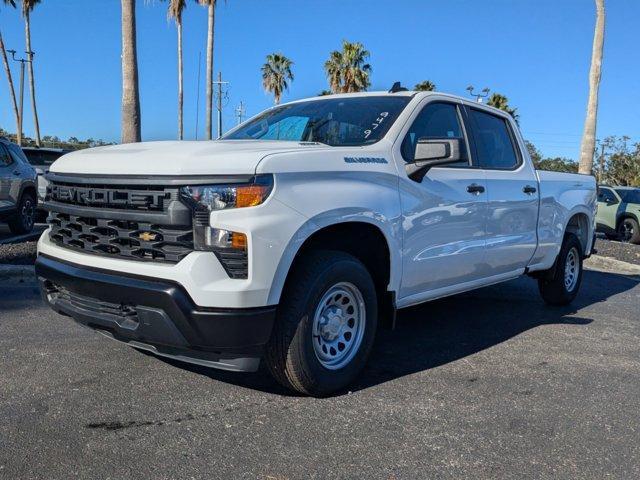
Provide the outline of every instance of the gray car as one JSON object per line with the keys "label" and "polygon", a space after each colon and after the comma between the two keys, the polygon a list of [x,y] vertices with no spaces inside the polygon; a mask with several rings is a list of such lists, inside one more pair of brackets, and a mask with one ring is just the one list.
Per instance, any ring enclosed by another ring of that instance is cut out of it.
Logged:
{"label": "gray car", "polygon": [[0,221],[7,222],[11,231],[16,234],[29,233],[33,229],[37,200],[37,175],[35,170],[29,163],[21,148],[5,138],[0,138]]}

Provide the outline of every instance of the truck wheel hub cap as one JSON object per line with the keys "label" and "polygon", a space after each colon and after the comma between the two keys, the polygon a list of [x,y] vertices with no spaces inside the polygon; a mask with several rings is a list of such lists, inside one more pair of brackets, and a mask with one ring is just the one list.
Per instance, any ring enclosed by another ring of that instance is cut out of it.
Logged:
{"label": "truck wheel hub cap", "polygon": [[565,272],[564,281],[566,290],[569,292],[573,291],[576,285],[578,280],[579,268],[579,261],[578,252],[575,247],[568,252],[565,263]]}
{"label": "truck wheel hub cap", "polygon": [[365,308],[363,296],[356,286],[347,282],[341,282],[330,288],[322,297],[315,311],[313,322],[313,345],[316,356],[320,363],[327,369],[335,370],[343,367],[349,363],[357,353],[363,338],[365,326]]}

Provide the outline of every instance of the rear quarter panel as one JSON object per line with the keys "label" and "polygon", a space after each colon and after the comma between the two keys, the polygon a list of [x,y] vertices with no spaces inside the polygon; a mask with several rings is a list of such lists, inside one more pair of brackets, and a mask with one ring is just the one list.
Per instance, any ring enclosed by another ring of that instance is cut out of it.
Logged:
{"label": "rear quarter panel", "polygon": [[585,175],[543,171],[538,171],[540,191],[540,206],[538,222],[538,246],[530,265],[530,270],[543,270],[551,267],[560,249],[566,228],[569,221],[575,214],[586,214],[588,221],[587,242],[584,246],[586,254],[591,250],[593,234],[595,230],[596,196],[596,183],[594,177]]}

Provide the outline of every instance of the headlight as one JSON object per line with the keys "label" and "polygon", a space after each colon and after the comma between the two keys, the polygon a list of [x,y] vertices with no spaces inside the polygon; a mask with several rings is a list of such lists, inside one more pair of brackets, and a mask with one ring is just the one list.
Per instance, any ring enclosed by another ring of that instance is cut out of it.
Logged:
{"label": "headlight", "polygon": [[193,209],[193,225],[194,249],[199,250],[213,251],[231,278],[246,279],[248,274],[248,249],[247,238],[244,233],[222,229],[212,228],[209,224],[209,217],[211,212],[227,209],[248,207],[260,205],[266,200],[273,188],[273,175],[257,175],[251,183],[237,184],[223,184],[186,186],[180,189],[180,194],[183,200]]}
{"label": "headlight", "polygon": [[194,209],[194,211],[205,211],[209,212],[218,210],[256,206],[264,202],[271,192],[273,185],[273,175],[257,175],[252,183],[223,185],[200,185],[181,187],[181,195]]}

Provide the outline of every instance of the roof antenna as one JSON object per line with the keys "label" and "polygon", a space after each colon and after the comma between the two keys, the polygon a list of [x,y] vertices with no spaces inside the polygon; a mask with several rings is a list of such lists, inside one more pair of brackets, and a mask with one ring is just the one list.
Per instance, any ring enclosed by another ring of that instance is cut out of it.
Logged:
{"label": "roof antenna", "polygon": [[401,82],[397,81],[399,82],[395,82],[389,91],[389,93],[395,93],[403,91],[408,91],[408,89],[404,87],[401,86]]}

